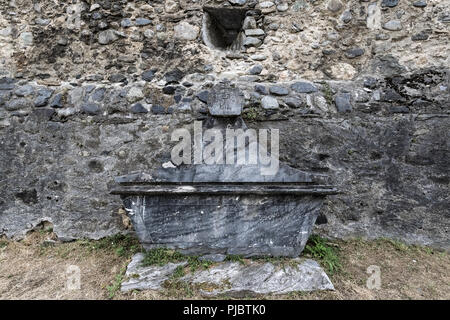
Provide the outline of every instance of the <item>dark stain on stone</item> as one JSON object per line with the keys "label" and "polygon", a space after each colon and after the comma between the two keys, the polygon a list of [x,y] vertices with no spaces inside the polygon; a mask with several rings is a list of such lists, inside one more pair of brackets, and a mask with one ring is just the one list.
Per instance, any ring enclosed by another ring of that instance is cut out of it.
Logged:
{"label": "dark stain on stone", "polygon": [[15,196],[21,200],[26,204],[34,204],[38,202],[37,192],[36,189],[32,189],[30,190],[26,190],[16,193]]}
{"label": "dark stain on stone", "polygon": [[322,213],[320,213],[316,220],[316,223],[314,224],[318,225],[327,224],[328,222],[326,215]]}
{"label": "dark stain on stone", "polygon": [[96,160],[91,160],[90,162],[89,160],[88,166],[91,170],[97,173],[100,173],[104,170],[103,165],[100,161]]}

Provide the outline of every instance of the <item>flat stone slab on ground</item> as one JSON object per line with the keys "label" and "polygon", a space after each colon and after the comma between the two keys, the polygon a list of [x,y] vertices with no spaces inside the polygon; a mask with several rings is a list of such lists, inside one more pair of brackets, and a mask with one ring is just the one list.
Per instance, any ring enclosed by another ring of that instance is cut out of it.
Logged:
{"label": "flat stone slab on ground", "polygon": [[178,266],[183,266],[187,264],[187,262],[173,263],[169,263],[163,266],[154,266],[142,267],[141,264],[145,254],[139,253],[133,256],[132,260],[128,266],[126,272],[127,281],[123,282],[120,290],[124,292],[132,290],[161,290],[163,282],[169,278]]}
{"label": "flat stone slab on ground", "polygon": [[[309,259],[304,260],[297,258],[283,266],[267,262],[252,261],[245,264],[238,262],[223,262],[204,270],[200,270],[178,279],[194,285],[211,285],[212,291],[200,290],[203,295],[208,296],[224,295],[231,296],[239,296],[273,294],[284,294],[299,291],[334,290],[334,286],[326,274],[316,261]],[[169,279],[178,266],[186,265],[186,262],[172,263],[162,266],[140,267],[144,255],[140,253],[134,256],[126,271],[127,280],[122,284],[121,291],[125,292],[131,290],[162,290],[162,284]]]}

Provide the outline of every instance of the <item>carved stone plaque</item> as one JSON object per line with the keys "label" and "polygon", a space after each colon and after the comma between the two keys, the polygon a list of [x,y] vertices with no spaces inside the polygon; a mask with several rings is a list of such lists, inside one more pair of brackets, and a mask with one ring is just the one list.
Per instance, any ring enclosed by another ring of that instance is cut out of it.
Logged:
{"label": "carved stone plaque", "polygon": [[211,91],[208,96],[208,105],[209,113],[214,116],[224,117],[237,116],[241,115],[243,104],[244,106],[244,96],[242,92],[237,88],[233,88],[226,84],[219,84],[214,87]]}

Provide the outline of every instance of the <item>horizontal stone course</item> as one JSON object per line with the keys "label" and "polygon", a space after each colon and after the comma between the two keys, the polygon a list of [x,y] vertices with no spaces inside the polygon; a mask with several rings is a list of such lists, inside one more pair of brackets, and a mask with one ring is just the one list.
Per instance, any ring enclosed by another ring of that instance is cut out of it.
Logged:
{"label": "horizontal stone course", "polygon": [[[408,110],[413,113],[423,112],[436,113],[443,112],[448,101],[448,88],[445,71],[424,71],[408,75],[377,79],[369,76],[357,81],[320,81],[314,82],[301,80],[283,83],[257,83],[252,87],[247,81],[238,82],[237,87],[242,91],[244,99],[244,107],[250,106],[265,109],[277,109],[280,102],[289,108],[297,109],[302,105],[319,116],[334,116],[334,110],[342,112],[356,112],[379,105],[371,112],[381,115],[385,109],[380,104],[390,103],[396,106],[409,106]],[[193,114],[201,107],[201,103],[207,103],[212,90],[204,89],[203,82],[207,77],[197,79],[195,75],[186,75],[181,71],[175,69],[162,75],[165,85],[151,82],[146,85],[146,80],[126,83],[120,86],[113,85],[117,79],[112,79],[110,84],[92,82],[82,87],[69,85],[59,86],[47,86],[6,78],[0,78],[0,83],[6,83],[8,89],[0,90],[1,102],[7,111],[27,110],[46,106],[61,109],[60,114],[65,114],[65,117],[78,114],[97,115],[104,109],[106,116],[115,114],[119,111],[123,114],[130,112],[137,114],[146,114],[130,107],[135,104],[148,105],[153,114],[165,115],[192,110]],[[157,75],[155,70],[149,70],[148,75],[152,79]],[[177,107],[180,103],[191,102],[191,107]],[[425,83],[421,80],[430,76],[433,83]],[[427,90],[428,97],[421,96],[421,90]],[[66,108],[73,108],[69,115],[64,112]],[[284,97],[276,103],[275,97]],[[193,83],[182,79],[195,79]],[[281,108],[280,112],[293,112]],[[211,76],[211,81],[220,82]],[[264,95],[273,95],[264,99]],[[391,111],[384,114],[389,117]],[[161,100],[162,95],[167,97]]]}

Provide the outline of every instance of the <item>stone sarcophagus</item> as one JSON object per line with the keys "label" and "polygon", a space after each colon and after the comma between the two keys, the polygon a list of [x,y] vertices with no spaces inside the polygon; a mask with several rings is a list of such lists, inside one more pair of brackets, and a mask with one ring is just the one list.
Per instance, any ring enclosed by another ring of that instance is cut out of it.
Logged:
{"label": "stone sarcophagus", "polygon": [[[138,237],[146,248],[165,247],[176,249],[187,254],[237,254],[247,256],[298,256],[305,246],[325,197],[336,193],[335,187],[326,184],[326,176],[307,173],[277,162],[277,170],[268,175],[268,163],[258,158],[254,163],[219,163],[180,164],[144,173],[135,173],[115,178],[118,185],[111,193],[121,195],[127,213],[131,219]],[[232,127],[245,136],[242,140],[224,153],[215,148],[213,160],[221,160],[230,154],[242,155],[246,159],[251,159],[252,151],[268,150],[266,145],[250,138],[256,137],[256,132],[246,131],[247,127],[239,115],[243,105],[235,105],[243,102],[235,88],[229,89],[222,85],[217,88],[221,92],[211,94],[209,102],[211,118],[200,128],[200,133],[194,133],[194,149],[196,143],[206,147],[213,142],[201,138],[211,136],[210,128],[214,134],[228,133]],[[228,135],[225,139],[215,136],[214,141],[231,140]],[[272,155],[278,152],[278,146],[271,146]]]}
{"label": "stone sarcophagus", "polygon": [[236,167],[232,168],[200,166],[183,170],[173,168],[161,170],[165,178],[155,178],[151,175],[141,174],[133,174],[116,178],[120,186],[111,192],[121,195],[125,208],[133,223],[136,232],[144,247],[149,248],[161,246],[177,249],[184,253],[193,254],[222,253],[249,256],[269,255],[274,256],[297,256],[302,252],[316,219],[325,196],[336,193],[333,187],[317,183],[316,177],[288,167],[281,167],[276,177],[262,181],[256,167]]}

